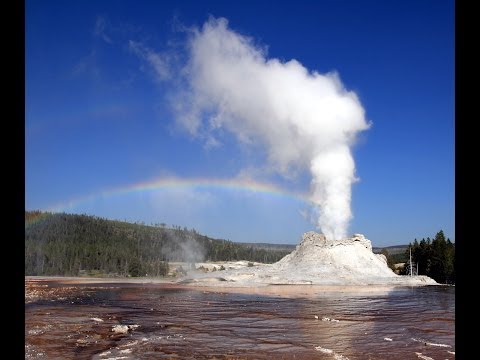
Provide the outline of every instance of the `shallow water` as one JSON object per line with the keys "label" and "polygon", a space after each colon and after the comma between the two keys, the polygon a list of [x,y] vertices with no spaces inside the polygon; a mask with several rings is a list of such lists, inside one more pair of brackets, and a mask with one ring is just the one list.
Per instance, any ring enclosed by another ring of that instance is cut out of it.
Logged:
{"label": "shallow water", "polygon": [[[172,286],[168,284],[148,284],[114,283],[75,285],[53,281],[34,284],[40,295],[25,301],[25,359],[47,358],[52,359],[340,359],[449,359],[455,359],[455,288],[438,286],[397,288],[370,292],[312,290],[312,286],[288,286],[288,291],[252,291],[240,293],[218,289],[209,289]],[[116,333],[111,330],[118,325],[134,325],[125,333]]]}

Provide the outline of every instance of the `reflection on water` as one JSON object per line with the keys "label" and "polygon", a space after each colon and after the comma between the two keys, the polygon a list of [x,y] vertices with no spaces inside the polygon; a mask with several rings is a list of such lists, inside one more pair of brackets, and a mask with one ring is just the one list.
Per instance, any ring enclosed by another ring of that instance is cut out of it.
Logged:
{"label": "reflection on water", "polygon": [[[455,359],[455,289],[451,287],[398,288],[373,292],[348,289],[336,291],[315,290],[314,286],[293,286],[247,293],[197,288],[184,288],[163,284],[100,284],[70,285],[46,281],[43,295],[29,300],[25,306],[25,358],[84,359],[323,359],[413,359],[421,358]],[[121,332],[111,331],[117,325],[126,325]]]}

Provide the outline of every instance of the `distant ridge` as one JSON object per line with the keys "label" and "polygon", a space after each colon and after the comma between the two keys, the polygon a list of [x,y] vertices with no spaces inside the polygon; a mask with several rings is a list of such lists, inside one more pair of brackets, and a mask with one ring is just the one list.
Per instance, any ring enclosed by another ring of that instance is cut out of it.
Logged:
{"label": "distant ridge", "polygon": [[380,253],[383,249],[387,250],[390,255],[403,254],[409,247],[409,245],[392,245],[394,246],[380,247],[373,247],[373,249],[372,249],[374,253]]}
{"label": "distant ridge", "polygon": [[258,243],[240,242],[236,242],[237,244],[245,246],[250,246],[254,248],[260,249],[271,250],[277,250],[288,251],[290,252],[296,249],[296,244],[285,244],[265,243]]}

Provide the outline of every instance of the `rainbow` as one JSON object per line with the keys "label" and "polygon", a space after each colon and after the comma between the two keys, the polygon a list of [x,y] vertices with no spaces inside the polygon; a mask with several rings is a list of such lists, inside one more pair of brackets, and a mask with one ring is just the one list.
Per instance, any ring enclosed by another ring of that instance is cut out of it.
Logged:
{"label": "rainbow", "polygon": [[52,214],[48,212],[47,213],[43,212],[38,212],[36,211],[29,215],[28,217],[26,213],[25,214],[25,230],[28,227],[41,222],[45,220],[51,216]]}
{"label": "rainbow", "polygon": [[102,191],[84,196],[68,200],[68,201],[49,207],[47,211],[56,212],[61,212],[79,205],[85,203],[101,198],[106,198],[134,193],[142,193],[152,191],[165,191],[184,188],[185,189],[215,190],[222,189],[230,191],[251,193],[270,196],[290,198],[303,203],[311,204],[310,197],[306,194],[289,191],[270,183],[236,178],[230,179],[190,178],[189,179],[170,177],[165,177],[146,182],[137,183]]}

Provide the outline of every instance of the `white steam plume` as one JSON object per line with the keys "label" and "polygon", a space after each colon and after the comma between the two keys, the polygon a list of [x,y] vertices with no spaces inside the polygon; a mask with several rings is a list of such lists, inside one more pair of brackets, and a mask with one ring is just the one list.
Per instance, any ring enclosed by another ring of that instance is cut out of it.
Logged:
{"label": "white steam plume", "polygon": [[216,144],[215,131],[223,128],[231,131],[243,144],[262,144],[267,150],[269,164],[279,173],[286,175],[293,169],[307,169],[311,171],[312,199],[318,214],[317,225],[328,239],[346,238],[349,222],[352,216],[350,206],[352,184],[355,179],[355,167],[350,148],[358,132],[368,128],[363,109],[355,93],[345,89],[336,73],[319,74],[315,71],[311,72],[295,60],[284,62],[277,59],[267,59],[265,50],[254,45],[252,40],[229,29],[227,20],[211,18],[199,29],[193,30],[190,38],[188,63],[183,73],[187,82],[187,89],[176,103],[177,120],[193,134],[205,137],[209,143]]}

